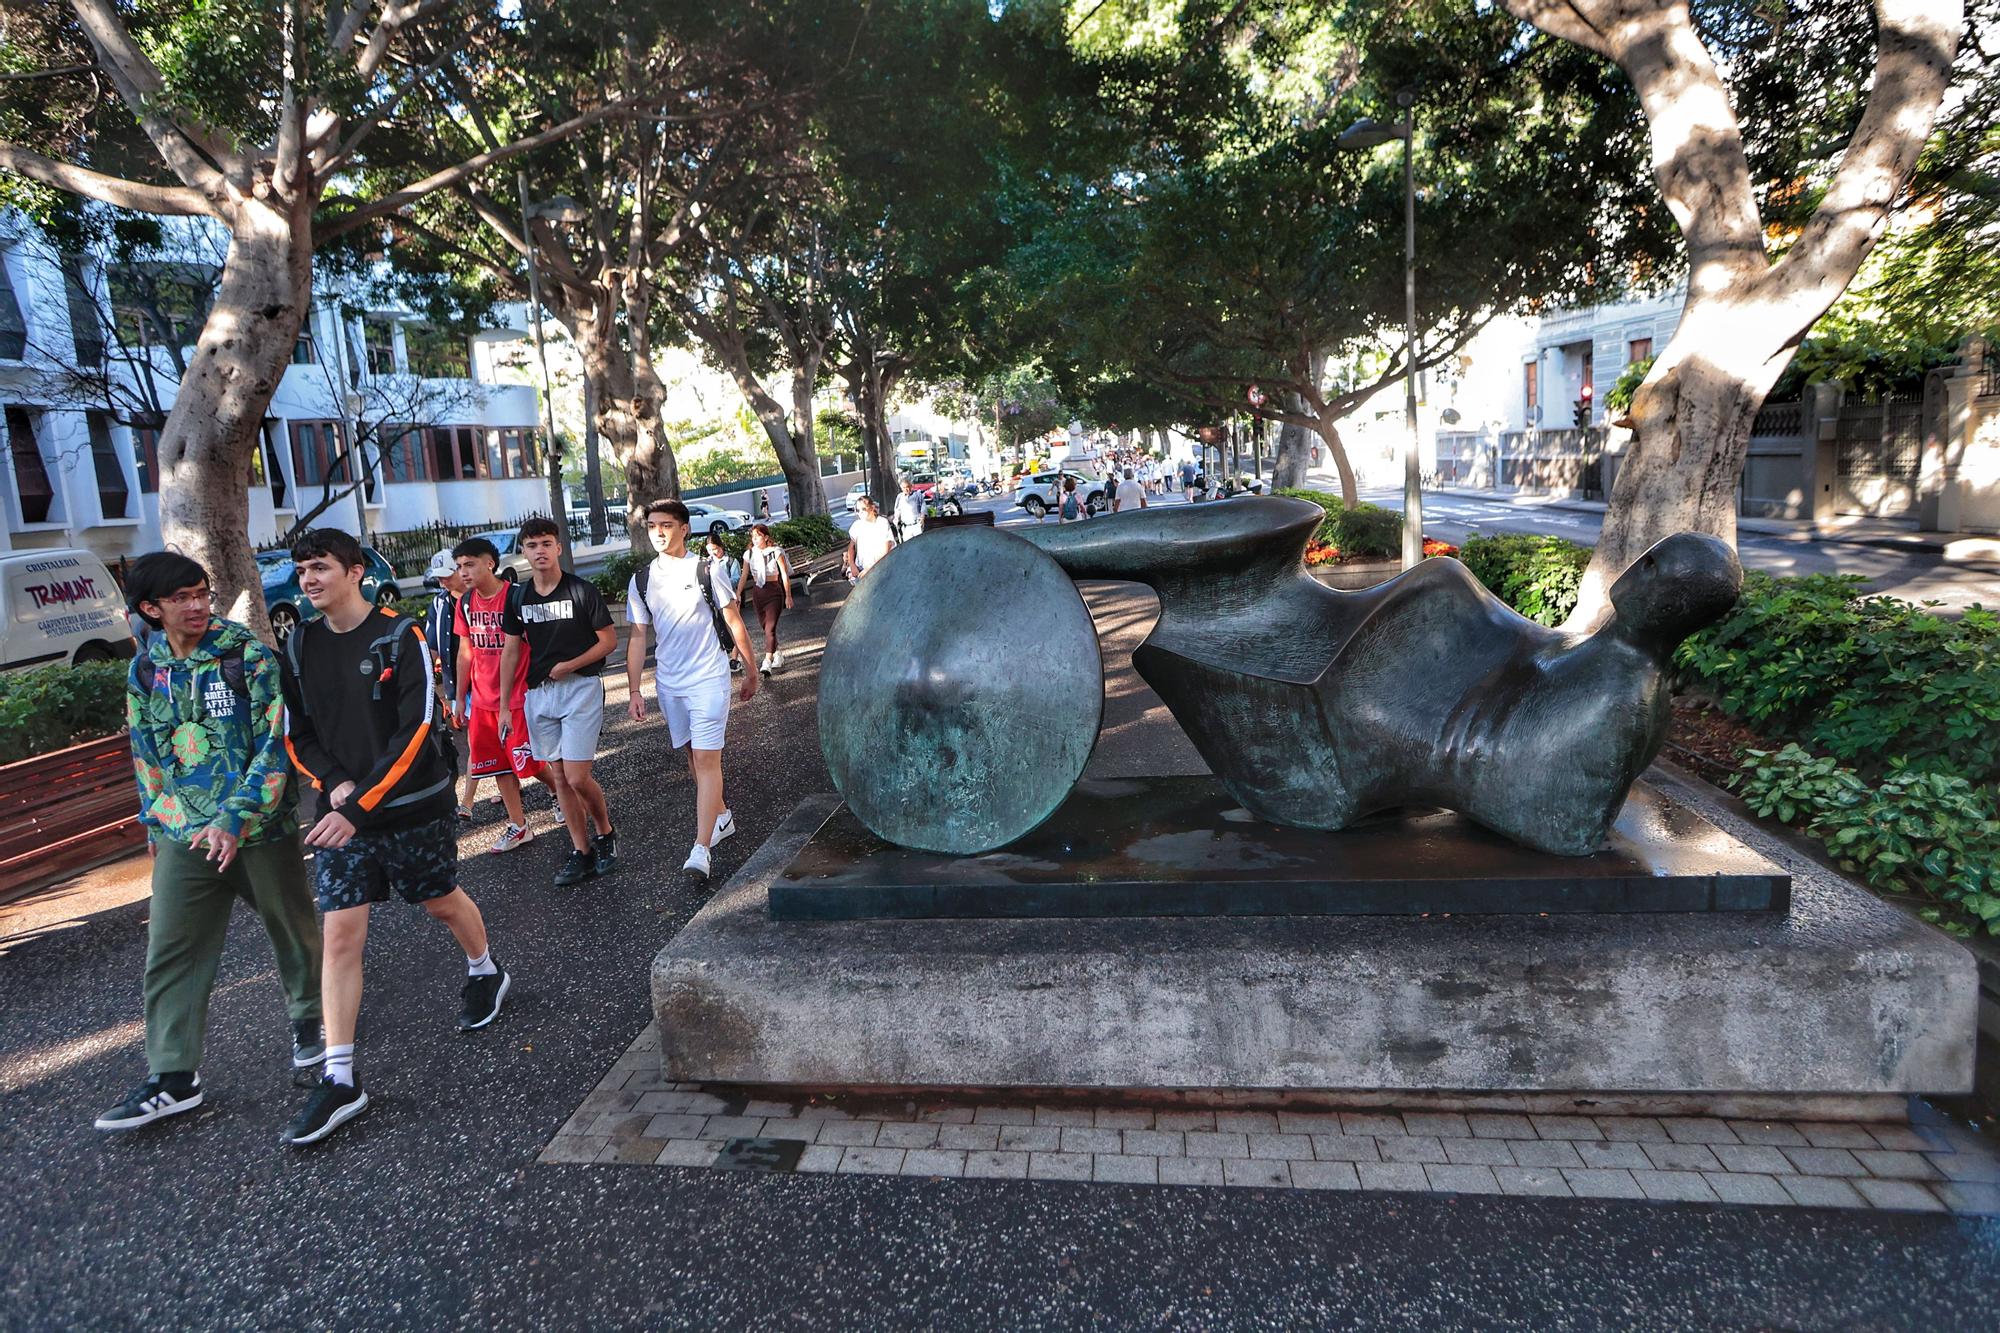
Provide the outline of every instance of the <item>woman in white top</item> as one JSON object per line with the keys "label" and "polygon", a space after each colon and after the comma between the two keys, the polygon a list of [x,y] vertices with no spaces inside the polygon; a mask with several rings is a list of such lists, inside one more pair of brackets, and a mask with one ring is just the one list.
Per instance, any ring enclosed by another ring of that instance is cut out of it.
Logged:
{"label": "woman in white top", "polygon": [[873,498],[864,496],[857,502],[863,516],[851,525],[849,543],[844,556],[845,571],[851,580],[857,580],[884,557],[897,543],[888,521],[880,516],[879,510]]}
{"label": "woman in white top", "polygon": [[760,522],[753,526],[743,565],[748,577],[742,580],[742,588],[764,630],[766,649],[759,669],[766,676],[784,664],[778,644],[778,625],[781,614],[792,606],[791,569],[782,548],[776,544],[767,525]]}

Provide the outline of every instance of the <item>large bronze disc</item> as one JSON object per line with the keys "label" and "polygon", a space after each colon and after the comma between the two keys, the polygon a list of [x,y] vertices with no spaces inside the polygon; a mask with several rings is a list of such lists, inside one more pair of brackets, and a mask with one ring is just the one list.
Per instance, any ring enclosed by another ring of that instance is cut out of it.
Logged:
{"label": "large bronze disc", "polygon": [[1096,741],[1103,708],[1103,669],[1094,625],[1073,582],[1049,556],[1020,538],[986,526],[938,528],[894,549],[853,588],[828,637],[821,666],[819,720],[822,751],[837,789],[864,825],[891,843],[936,852],[974,854],[1005,845],[1041,824],[1071,792]]}

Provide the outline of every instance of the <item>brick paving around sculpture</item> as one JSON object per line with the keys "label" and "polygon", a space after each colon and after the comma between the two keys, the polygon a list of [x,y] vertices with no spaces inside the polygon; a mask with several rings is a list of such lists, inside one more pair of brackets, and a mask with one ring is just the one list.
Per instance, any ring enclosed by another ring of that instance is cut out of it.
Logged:
{"label": "brick paving around sculpture", "polygon": [[1913,1123],[1754,1121],[1696,1117],[1601,1116],[1421,1111],[1278,1111],[1035,1104],[985,1097],[961,1100],[759,1096],[740,1088],[671,1082],[661,1073],[657,1030],[648,1026],[567,1121],[539,1158],[543,1164],[631,1165],[1043,1181],[1482,1194],[1784,1207],[1806,1206],[2000,1216],[2000,1157],[1988,1143],[1913,1102]]}

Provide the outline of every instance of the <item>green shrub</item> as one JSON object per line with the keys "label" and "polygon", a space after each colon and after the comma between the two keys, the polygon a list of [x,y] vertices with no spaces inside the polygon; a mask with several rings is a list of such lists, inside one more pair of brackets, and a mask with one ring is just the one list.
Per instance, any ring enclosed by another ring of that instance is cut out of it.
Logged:
{"label": "green shrub", "polygon": [[1575,608],[1583,573],[1591,556],[1591,548],[1556,537],[1521,534],[1470,537],[1463,545],[1458,556],[1480,582],[1526,618],[1547,626],[1561,625]]}
{"label": "green shrub", "polygon": [[54,664],[0,675],[0,763],[9,763],[122,731],[125,726],[125,686],[130,664],[120,661],[68,665]]}
{"label": "green shrub", "polygon": [[420,626],[429,613],[433,597],[427,593],[419,595],[406,596],[399,599],[394,603],[396,611],[402,616],[416,619]]}
{"label": "green shrub", "polygon": [[1683,677],[1713,695],[1723,709],[1769,733],[1800,738],[1872,775],[1904,762],[1913,767],[1962,777],[1978,785],[2000,781],[2000,616],[1977,607],[1952,620],[1896,598],[1864,595],[1859,577],[1828,575],[1777,579],[1755,572],[1746,577],[1744,596],[1732,614],[1683,643],[1676,659]]}
{"label": "green shrub", "polygon": [[1879,890],[1918,894],[1941,905],[1925,910],[1924,917],[1957,934],[1979,929],[2000,935],[2000,816],[1994,788],[1977,786],[1961,776],[1894,765],[1875,785],[1829,756],[1815,756],[1794,743],[1778,751],[1746,750],[1742,770],[1731,780],[1755,813],[1797,825],[1826,845],[1842,866]]}
{"label": "green shrub", "polygon": [[621,550],[607,557],[597,573],[589,576],[602,595],[608,602],[623,602],[626,598],[630,580],[640,566],[648,562],[649,557],[633,551]]}
{"label": "green shrub", "polygon": [[1285,489],[1277,494],[1317,504],[1325,513],[1313,539],[1336,548],[1344,559],[1394,557],[1400,553],[1403,523],[1401,512],[1366,503],[1348,509],[1337,495],[1309,489]]}
{"label": "green shrub", "polygon": [[772,538],[781,546],[802,546],[810,555],[821,555],[845,546],[848,540],[847,534],[841,531],[829,515],[821,514],[787,519],[771,525]]}

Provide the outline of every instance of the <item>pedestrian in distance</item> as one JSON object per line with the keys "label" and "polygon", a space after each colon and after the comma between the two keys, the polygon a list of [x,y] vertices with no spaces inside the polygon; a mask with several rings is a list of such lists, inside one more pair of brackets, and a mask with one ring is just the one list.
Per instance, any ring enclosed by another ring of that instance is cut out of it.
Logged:
{"label": "pedestrian in distance", "polygon": [[766,676],[783,667],[784,661],[779,645],[778,627],[782,613],[792,607],[792,570],[782,548],[775,541],[767,524],[759,523],[753,526],[744,564],[748,577],[742,583],[744,593],[764,633],[765,651],[760,663],[760,672]]}
{"label": "pedestrian in distance", "polygon": [[[533,752],[523,707],[528,661],[519,656],[504,692],[501,687],[506,621],[521,592],[518,585],[498,578],[498,548],[481,536],[460,541],[452,553],[469,586],[459,600],[456,628],[459,641],[453,721],[467,728],[470,776],[495,778],[508,822],[490,851],[508,853],[532,840],[522,797],[522,781],[540,776],[543,768]],[[503,728],[500,713],[504,699],[510,709]]]}
{"label": "pedestrian in distance", "polygon": [[[457,672],[459,639],[456,628],[459,598],[469,584],[455,563],[438,577],[438,587],[433,594],[424,625],[425,633],[440,667],[439,680],[445,710],[454,729],[462,731],[463,727],[454,707],[458,694]],[[455,813],[461,822],[471,821],[479,779],[468,771],[463,778],[463,792]]]}
{"label": "pedestrian in distance", "polygon": [[1114,497],[1113,512],[1122,512],[1128,508],[1145,509],[1148,505],[1145,487],[1135,479],[1135,470],[1128,466],[1124,471],[1124,478],[1118,486]]}
{"label": "pedestrian in distance", "polygon": [[[696,789],[695,840],[682,870],[706,880],[710,875],[713,845],[735,833],[733,815],[725,803],[722,760],[729,711],[730,677],[723,642],[725,638],[746,661],[751,651],[748,633],[736,602],[734,588],[711,559],[688,549],[689,513],[679,500],[656,500],[647,506],[645,521],[657,558],[634,575],[628,587],[628,615],[632,626],[627,652],[629,712],[634,723],[644,720],[643,673],[648,633],[653,637],[655,698],[674,748],[689,747],[689,768]],[[740,696],[746,704],[756,693],[760,676],[745,671]]]}
{"label": "pedestrian in distance", "polygon": [[431,649],[416,622],[370,603],[360,589],[366,561],[359,543],[345,531],[323,527],[301,533],[291,548],[301,590],[321,616],[294,629],[285,646],[283,677],[290,753],[295,766],[319,793],[317,817],[303,842],[314,850],[313,873],[323,932],[322,986],[327,1042],[324,1075],[284,1137],[294,1147],[319,1142],[366,1109],[369,1099],[355,1072],[355,1035],[363,988],[363,957],[371,907],[396,893],[448,927],[467,963],[457,1027],[466,1032],[487,1026],[499,1015],[512,981],[492,957],[482,914],[456,882],[457,838],[452,808],[453,760],[440,720]]}
{"label": "pedestrian in distance", "polygon": [[1198,471],[1192,461],[1184,460],[1180,469],[1180,482],[1185,502],[1192,504],[1195,500],[1198,478]]}
{"label": "pedestrian in distance", "polygon": [[1089,516],[1088,509],[1083,499],[1077,493],[1077,482],[1075,477],[1064,476],[1062,498],[1059,507],[1059,525],[1086,520]]}
{"label": "pedestrian in distance", "polygon": [[909,541],[922,532],[924,519],[924,502],[914,491],[910,477],[904,476],[899,481],[899,492],[894,504],[892,524],[897,542],[901,543]]}
{"label": "pedestrian in distance", "polygon": [[[741,565],[718,536],[711,533],[701,538],[700,547],[703,556],[711,562],[711,567],[719,571],[721,577],[729,586],[731,600],[738,600],[739,594]],[[727,646],[730,673],[735,674],[746,670],[746,663],[732,644]]]}
{"label": "pedestrian in distance", "polygon": [[293,1068],[310,1068],[325,1057],[321,1020],[319,933],[303,865],[293,785],[285,750],[283,693],[278,659],[247,627],[212,614],[207,571],[183,554],[162,551],[133,560],[126,577],[127,605],[154,631],[127,673],[126,712],[151,865],[151,892],[144,983],[146,1080],[94,1122],[99,1131],[127,1131],[194,1109],[205,1100],[199,1074],[211,999],[231,911],[239,899],[255,910],[271,942],[291,1024]]}
{"label": "pedestrian in distance", "polygon": [[871,568],[880,562],[898,542],[887,520],[882,517],[873,499],[864,496],[857,502],[862,516],[850,526],[850,540],[843,556],[844,570],[850,581],[857,581]]}
{"label": "pedestrian in distance", "polygon": [[[617,635],[609,609],[596,586],[561,567],[562,536],[553,519],[532,517],[520,527],[517,544],[531,565],[529,580],[506,605],[502,627],[504,640],[498,677],[500,700],[495,714],[502,742],[509,744],[515,711],[511,683],[520,678],[526,686],[520,714],[544,779],[554,790],[573,850],[555,876],[554,885],[565,888],[611,872],[616,866],[616,840],[604,791],[591,773],[604,720],[603,662],[616,647]],[[525,676],[519,669],[525,653]]]}

